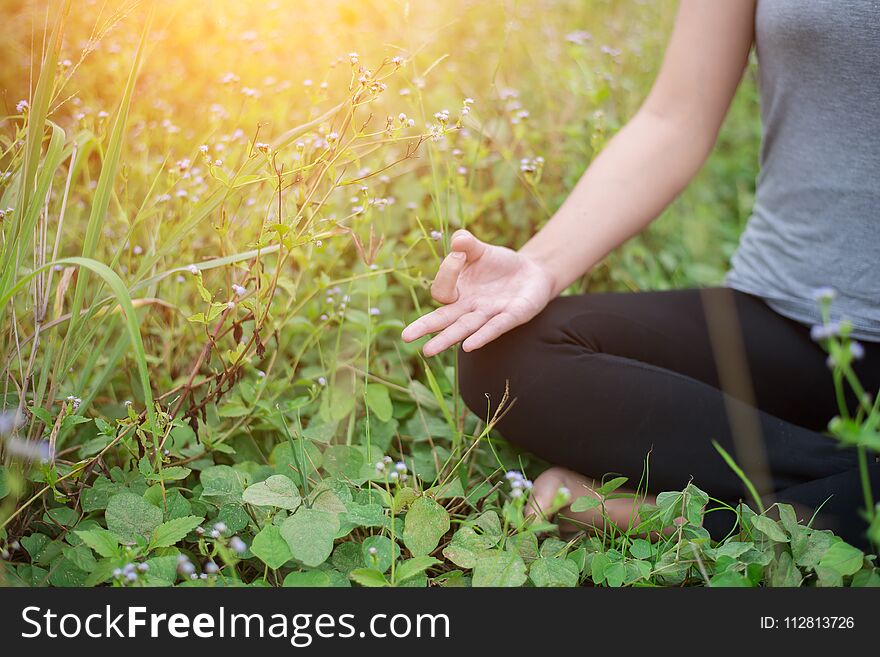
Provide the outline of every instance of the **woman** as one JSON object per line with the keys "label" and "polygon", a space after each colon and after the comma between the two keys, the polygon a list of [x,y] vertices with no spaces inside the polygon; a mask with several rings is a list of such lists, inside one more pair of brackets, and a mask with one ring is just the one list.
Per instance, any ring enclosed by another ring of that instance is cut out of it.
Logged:
{"label": "woman", "polygon": [[[406,342],[434,333],[423,349],[430,357],[460,342],[460,387],[466,403],[483,418],[500,402],[507,382],[514,402],[497,425],[504,438],[557,465],[536,478],[531,510],[548,509],[560,486],[582,496],[607,472],[622,473],[634,488],[647,471],[647,491],[680,490],[691,480],[714,496],[733,504],[748,497],[743,484],[712,444],[715,439],[752,478],[762,496],[795,505],[804,520],[821,507],[815,524],[831,528],[851,543],[864,544],[863,498],[855,453],[822,433],[838,410],[824,351],[810,337],[810,326],[821,321],[812,290],[826,285],[837,290],[833,313],[851,319],[865,352],[855,368],[868,391],[880,389],[880,4],[875,0],[735,0],[683,0],[660,73],[642,108],[597,157],[552,220],[518,251],[482,242],[466,230],[456,232],[431,289],[441,307],[410,324],[402,334]],[[685,188],[708,156],[744,70],[753,41],[757,47],[764,135],[754,211],[722,288],[556,297],[613,249],[644,228]],[[635,497],[610,501],[607,510],[613,522],[627,527],[639,502]],[[705,521],[716,539],[732,526],[731,514],[713,513]],[[584,523],[597,522],[596,512],[568,513]],[[869,468],[877,490],[880,467],[872,455]]]}

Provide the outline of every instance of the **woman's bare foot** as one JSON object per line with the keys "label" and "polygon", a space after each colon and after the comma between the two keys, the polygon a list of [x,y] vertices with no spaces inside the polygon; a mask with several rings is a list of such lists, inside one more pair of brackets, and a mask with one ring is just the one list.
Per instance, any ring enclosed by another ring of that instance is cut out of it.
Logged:
{"label": "woman's bare foot", "polygon": [[[557,514],[564,518],[559,524],[562,532],[576,531],[588,527],[601,527],[609,520],[624,530],[637,523],[638,510],[642,503],[655,504],[657,499],[649,495],[636,495],[629,491],[618,489],[614,494],[624,496],[607,499],[601,504],[587,511],[575,512],[570,510],[571,503],[582,497],[588,496],[598,500],[602,499],[596,492],[598,487],[593,480],[573,471],[560,467],[551,467],[540,475],[534,483],[525,513],[549,520]],[[567,496],[567,503],[562,503]]]}

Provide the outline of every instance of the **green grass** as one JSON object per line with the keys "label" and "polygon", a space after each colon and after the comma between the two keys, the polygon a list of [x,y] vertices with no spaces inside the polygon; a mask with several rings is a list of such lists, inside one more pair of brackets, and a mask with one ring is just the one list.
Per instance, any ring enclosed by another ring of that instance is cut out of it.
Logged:
{"label": "green grass", "polygon": [[[431,306],[426,288],[454,229],[466,226],[487,240],[518,247],[552,214],[598,150],[638,107],[658,67],[676,3],[547,0],[533,3],[394,3],[382,2],[272,3],[268,2],[103,2],[4,3],[1,81],[5,112],[0,127],[0,206],[3,216],[0,327],[5,419],[18,411],[23,423],[0,444],[0,582],[19,585],[559,586],[862,585],[880,582],[873,559],[831,535],[799,524],[788,506],[760,516],[741,506],[738,530],[720,545],[710,541],[700,521],[718,505],[694,484],[663,494],[626,532],[606,523],[604,530],[561,539],[553,524],[527,521],[503,474],[511,469],[535,476],[545,466],[508,446],[492,429],[492,409],[481,419],[466,410],[457,393],[453,355],[426,360],[398,338],[403,325]],[[665,288],[718,283],[750,211],[760,135],[754,69],[749,70],[711,158],[692,186],[649,230],[620,249],[572,291]],[[877,406],[849,419],[846,436],[860,446],[876,427]],[[27,447],[50,450],[52,459],[24,458]],[[115,571],[143,562],[131,580]]]}

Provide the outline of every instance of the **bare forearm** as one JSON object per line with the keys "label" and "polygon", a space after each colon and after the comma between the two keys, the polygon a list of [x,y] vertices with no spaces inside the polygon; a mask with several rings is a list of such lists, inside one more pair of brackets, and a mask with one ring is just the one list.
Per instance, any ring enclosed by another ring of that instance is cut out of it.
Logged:
{"label": "bare forearm", "polygon": [[520,251],[548,270],[555,282],[554,297],[594,266],[612,250],[643,229],[665,209],[684,188],[700,168],[711,146],[711,142],[695,140],[693,131],[688,135],[683,124],[643,110],[622,129],[593,162],[567,199],[547,224]]}

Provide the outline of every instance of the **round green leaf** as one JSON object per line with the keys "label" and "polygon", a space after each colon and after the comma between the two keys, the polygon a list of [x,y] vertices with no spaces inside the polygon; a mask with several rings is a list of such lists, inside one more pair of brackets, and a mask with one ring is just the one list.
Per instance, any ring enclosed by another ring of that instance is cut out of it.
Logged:
{"label": "round green leaf", "polygon": [[829,569],[837,573],[842,576],[852,575],[862,568],[864,557],[863,552],[841,540],[834,543],[822,557],[819,563],[820,567]]}
{"label": "round green leaf", "polygon": [[430,554],[437,546],[441,538],[449,529],[450,525],[449,516],[445,509],[430,498],[423,496],[415,499],[405,517],[403,538],[405,546],[409,549],[413,556],[420,556]]}
{"label": "round green leaf", "polygon": [[471,527],[465,526],[456,531],[448,546],[443,549],[443,555],[453,563],[462,568],[473,568],[479,555],[495,546],[495,541],[487,536],[478,534]]}
{"label": "round green leaf", "polygon": [[271,506],[295,511],[301,504],[301,496],[292,480],[284,475],[272,475],[264,481],[251,485],[243,492],[242,501],[256,506]]}
{"label": "round green leaf", "polygon": [[105,512],[105,517],[108,529],[119,537],[123,542],[134,543],[139,536],[147,540],[155,528],[163,522],[163,514],[161,510],[147,501],[141,496],[128,492],[122,492],[111,497]]}
{"label": "round green leaf", "polygon": [[388,422],[392,417],[393,411],[393,407],[388,388],[381,384],[371,383],[366,385],[365,397],[367,405],[370,410],[380,422]]}
{"label": "round green leaf", "polygon": [[537,587],[575,587],[578,583],[579,573],[576,564],[570,560],[563,558],[540,558],[533,562],[529,571],[529,577]]}
{"label": "round green leaf", "polygon": [[388,538],[384,536],[370,536],[363,541],[362,548],[362,555],[364,563],[370,568],[385,573],[390,567],[393,561],[399,557],[400,551],[399,547]]}
{"label": "round green leaf", "polygon": [[285,519],[280,528],[280,532],[287,544],[293,557],[308,566],[315,567],[324,562],[330,555],[333,549],[334,539],[339,527],[338,514],[306,508],[300,508],[295,514]]}
{"label": "round green leaf", "polygon": [[329,575],[325,572],[318,570],[300,572],[292,572],[287,575],[283,582],[283,587],[306,587],[310,588],[319,587],[323,588],[331,586],[331,580]]}
{"label": "round green leaf", "polygon": [[245,475],[226,465],[211,466],[202,472],[200,478],[203,489],[202,498],[219,506],[227,503],[240,502],[244,488]]}
{"label": "round green leaf", "polygon": [[526,567],[521,557],[515,553],[500,550],[485,554],[477,559],[473,572],[472,587],[518,587],[526,582]]}
{"label": "round green leaf", "polygon": [[288,543],[284,540],[278,527],[274,525],[268,524],[256,535],[250,547],[250,551],[268,566],[273,569],[279,568],[291,559],[292,555]]}

